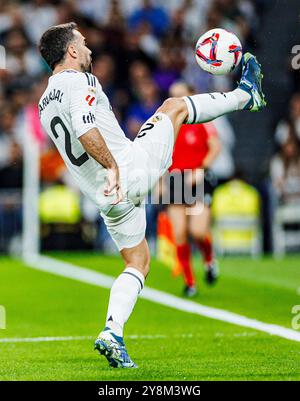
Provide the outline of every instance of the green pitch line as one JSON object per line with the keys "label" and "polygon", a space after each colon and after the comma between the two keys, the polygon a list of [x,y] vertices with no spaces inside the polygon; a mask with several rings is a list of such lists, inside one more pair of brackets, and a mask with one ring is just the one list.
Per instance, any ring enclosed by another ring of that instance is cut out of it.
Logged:
{"label": "green pitch line", "polygon": [[[93,340],[83,340],[31,343],[0,343],[0,380],[174,380],[178,379],[195,380],[300,380],[300,344],[251,330],[182,312],[140,299],[131,318],[126,327],[125,335],[129,352],[140,367],[135,371],[112,370],[93,350]],[[94,337],[102,327],[105,316],[109,291],[57,276],[24,268],[22,263],[0,257],[0,304],[5,305],[7,314],[7,330],[0,330],[0,338],[85,336]],[[275,268],[271,284],[267,284],[267,272],[270,268],[270,261],[262,261],[258,268],[263,270],[262,276],[258,276],[256,268],[251,272],[251,260],[248,271],[244,261],[229,260],[221,266],[222,280],[216,288],[206,289],[203,284],[199,302],[233,310],[230,305],[245,305],[236,308],[262,320],[281,324],[290,320],[290,303],[299,298],[296,292],[297,283],[292,284],[296,265],[293,261],[285,261],[279,270]],[[86,254],[65,256],[68,261],[88,267],[89,262],[106,274],[116,275],[122,267],[118,259]],[[181,288],[180,280],[170,280],[169,271],[155,262],[147,285],[179,295]],[[252,309],[244,291],[256,283],[257,290]],[[154,334],[168,337],[155,340],[151,339]],[[283,305],[280,309],[276,300],[279,296]],[[134,338],[136,334],[150,338]],[[222,281],[226,283],[228,290],[223,289]],[[222,305],[215,305],[220,296]],[[284,286],[279,287],[280,275]],[[191,333],[192,337],[179,337]],[[287,311],[288,317],[284,316],[283,310]],[[234,270],[238,272],[235,279]]]}

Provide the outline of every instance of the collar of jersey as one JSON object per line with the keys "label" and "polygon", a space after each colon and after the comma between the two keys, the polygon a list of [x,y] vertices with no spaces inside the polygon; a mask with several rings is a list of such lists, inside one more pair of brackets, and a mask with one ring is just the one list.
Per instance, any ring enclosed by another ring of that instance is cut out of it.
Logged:
{"label": "collar of jersey", "polygon": [[61,71],[60,72],[55,74],[49,77],[51,78],[59,75],[64,72],[68,71],[78,73],[79,71],[69,68],[71,69],[65,69]]}

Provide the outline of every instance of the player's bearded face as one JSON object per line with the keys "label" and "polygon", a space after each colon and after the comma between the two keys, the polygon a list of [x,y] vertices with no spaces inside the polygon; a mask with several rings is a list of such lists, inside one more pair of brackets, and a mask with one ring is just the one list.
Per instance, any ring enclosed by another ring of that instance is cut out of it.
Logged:
{"label": "player's bearded face", "polygon": [[77,46],[79,57],[80,68],[82,72],[92,72],[92,53],[90,49],[86,46],[85,38],[77,31],[75,31],[75,35],[78,35]]}
{"label": "player's bearded face", "polygon": [[92,72],[92,59],[91,52],[85,45],[82,53],[80,66],[83,73],[84,72]]}
{"label": "player's bearded face", "polygon": [[84,72],[90,72],[91,74],[92,70],[92,59],[90,54],[87,58],[87,60],[85,64],[86,65],[82,65],[82,70],[84,70]]}

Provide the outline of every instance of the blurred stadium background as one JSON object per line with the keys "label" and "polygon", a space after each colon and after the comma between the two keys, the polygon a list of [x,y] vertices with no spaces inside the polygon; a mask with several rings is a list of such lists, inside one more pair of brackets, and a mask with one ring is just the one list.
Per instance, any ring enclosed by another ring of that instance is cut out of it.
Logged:
{"label": "blurred stadium background", "polygon": [[[195,62],[193,50],[198,37],[207,30],[216,27],[226,28],[236,33],[242,41],[244,50],[254,52],[263,65],[265,90],[268,106],[262,113],[239,113],[215,121],[223,151],[212,168],[220,183],[213,200],[213,220],[216,249],[219,255],[244,254],[254,257],[270,253],[272,258],[291,252],[293,257],[274,267],[273,259],[260,260],[220,259],[224,283],[209,292],[204,288],[202,294],[205,303],[290,327],[291,307],[297,302],[300,271],[300,76],[291,49],[300,42],[299,0],[289,0],[54,0],[0,1],[0,43],[6,50],[6,68],[0,70],[0,252],[6,255],[18,255],[29,247],[40,246],[41,251],[61,251],[59,258],[93,268],[102,264],[106,274],[117,259],[98,259],[102,254],[115,254],[116,250],[94,206],[79,193],[54,146],[44,134],[39,124],[37,103],[46,86],[50,72],[38,53],[37,44],[41,35],[49,26],[70,21],[76,21],[93,53],[93,71],[102,85],[127,136],[133,139],[143,123],[167,96],[170,85],[180,79],[194,86],[198,92],[231,90],[240,75],[239,70],[233,76],[215,77],[202,72]],[[21,306],[23,302],[40,317],[45,311],[42,306],[52,302],[52,290],[57,298],[57,307],[47,322],[39,322],[45,331],[38,329],[36,315],[27,319],[26,311],[22,316],[29,325],[13,322],[14,331],[8,331],[13,336],[51,335],[70,333],[59,326],[66,316],[62,313],[66,300],[69,316],[68,325],[78,334],[95,334],[97,326],[90,323],[98,310],[90,310],[86,300],[91,294],[82,289],[82,303],[78,307],[84,317],[81,327],[72,309],[77,300],[71,301],[73,286],[65,289],[66,298],[57,278],[49,280],[49,288],[43,287],[44,281],[32,273],[18,273],[18,261],[9,266],[8,257],[1,258],[3,277],[16,282],[16,297],[13,301],[2,279],[3,288],[0,304]],[[292,358],[282,371],[288,349],[286,342],[274,343],[272,350],[276,355],[281,343],[281,359],[269,359],[270,369],[260,373],[249,365],[240,376],[233,375],[226,364],[222,367],[227,374],[215,376],[221,378],[235,377],[300,378],[297,364]],[[148,204],[147,209],[147,234],[153,255],[168,263],[168,257],[157,236],[157,224],[160,207]],[[179,284],[170,284],[168,271],[158,278],[152,277],[150,285],[179,295]],[[35,205],[34,190],[31,186],[37,179],[39,183],[38,205],[40,226],[34,227]],[[208,341],[221,328],[207,325],[207,333],[202,326],[201,334]],[[20,358],[19,373],[6,367],[6,377],[20,378],[23,364]],[[156,317],[154,307],[149,314],[149,331],[155,331]],[[211,378],[217,371],[213,365],[201,377]],[[142,327],[141,307],[133,323]],[[28,239],[35,237],[35,228],[40,244],[28,244]],[[254,367],[263,366],[262,354],[253,363]],[[74,255],[71,250],[95,252],[89,259],[90,253]],[[37,378],[31,365],[28,369],[28,378]],[[162,332],[167,323],[161,317],[159,324]],[[43,365],[40,378],[54,378],[55,374],[43,375]],[[192,318],[188,318],[188,329],[194,330]],[[98,296],[94,290],[92,303],[97,304]],[[196,364],[193,372],[188,378],[196,378]],[[259,346],[268,347],[263,338]],[[36,153],[35,140],[41,145]],[[19,277],[24,285],[24,290],[18,283]],[[172,314],[165,319],[177,320]],[[31,301],[27,298],[29,293],[34,295]],[[35,352],[31,344],[28,352]],[[74,378],[70,372],[65,378]],[[236,343],[236,349],[244,346]],[[71,368],[77,369],[75,361]]]}
{"label": "blurred stadium background", "polygon": [[[151,1],[133,0],[107,1],[101,0],[63,1],[33,0],[0,2],[0,41],[6,50],[6,69],[0,70],[0,146],[0,252],[18,251],[22,226],[22,196],[24,145],[25,131],[31,130],[41,143],[40,173],[41,177],[40,212],[42,249],[94,249],[109,252],[116,252],[94,207],[79,194],[56,151],[41,130],[38,121],[36,104],[46,85],[49,71],[39,56],[36,46],[42,32],[51,25],[73,20],[77,22],[93,52],[94,72],[108,95],[127,137],[134,138],[140,126],[167,96],[170,85],[180,78],[193,85],[198,92],[230,90],[239,76],[211,77],[199,69],[194,60],[193,49],[199,34],[215,26],[233,30],[242,39],[244,50],[254,51],[263,64],[265,75],[264,85],[269,107],[259,115],[239,114],[218,119],[215,123],[224,149],[213,168],[221,183],[237,177],[256,188],[260,202],[240,208],[240,216],[258,218],[256,250],[251,252],[284,252],[283,242],[295,250],[300,248],[299,224],[300,184],[300,108],[299,71],[291,68],[292,47],[297,44],[299,6],[297,1],[287,1],[253,0],[187,0]],[[156,237],[157,207],[149,205],[147,234],[154,253]],[[226,217],[230,212],[217,210],[217,216]],[[51,201],[59,196],[61,200],[52,205]],[[62,185],[73,191],[63,190]]]}

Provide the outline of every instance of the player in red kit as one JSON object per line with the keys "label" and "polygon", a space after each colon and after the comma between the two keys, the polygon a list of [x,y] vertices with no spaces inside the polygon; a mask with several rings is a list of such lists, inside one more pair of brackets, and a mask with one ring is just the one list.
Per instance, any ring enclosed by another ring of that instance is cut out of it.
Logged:
{"label": "player in red kit", "polygon": [[[182,125],[174,147],[173,158],[173,163],[169,170],[172,175],[179,177],[183,184],[179,187],[175,185],[176,180],[170,180],[170,204],[168,208],[168,214],[173,227],[177,250],[177,256],[182,267],[185,284],[184,292],[186,296],[192,297],[197,293],[195,276],[193,270],[191,258],[191,246],[189,242],[189,238],[193,239],[203,256],[205,268],[205,277],[208,284],[214,283],[218,274],[213,252],[212,239],[210,231],[210,208],[213,190],[217,183],[216,179],[209,169],[220,152],[220,143],[218,139],[217,132],[212,122],[203,124],[191,125]],[[179,82],[170,87],[170,95],[175,97],[193,94],[193,90],[184,83]],[[204,197],[202,192],[199,197],[195,194],[192,203],[186,202],[187,192],[194,194],[196,186],[203,185],[204,181]],[[179,195],[179,204],[175,199]],[[189,186],[189,191],[182,192]]]}

